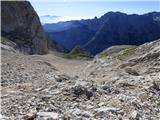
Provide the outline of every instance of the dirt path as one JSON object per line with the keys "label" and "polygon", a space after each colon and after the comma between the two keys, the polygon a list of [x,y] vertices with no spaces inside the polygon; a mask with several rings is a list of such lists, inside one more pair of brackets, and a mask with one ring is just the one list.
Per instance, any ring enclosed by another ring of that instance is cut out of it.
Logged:
{"label": "dirt path", "polygon": [[53,54],[48,54],[46,55],[41,56],[39,55],[34,55],[34,59],[37,60],[42,60],[52,65],[53,66],[59,71],[71,77],[78,76],[80,75],[88,64],[89,61],[81,60],[71,60],[60,57]]}

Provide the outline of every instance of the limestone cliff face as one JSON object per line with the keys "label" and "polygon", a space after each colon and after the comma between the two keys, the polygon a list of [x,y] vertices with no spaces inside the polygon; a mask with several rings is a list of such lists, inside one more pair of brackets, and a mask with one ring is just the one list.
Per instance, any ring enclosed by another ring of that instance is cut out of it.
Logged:
{"label": "limestone cliff face", "polygon": [[17,44],[19,50],[25,53],[34,54],[43,54],[47,53],[48,49],[47,44],[48,44],[47,40],[48,41],[44,31],[41,25],[39,18],[37,14],[29,2],[25,1],[2,1],[1,4],[1,30],[2,36],[3,36],[8,38]]}

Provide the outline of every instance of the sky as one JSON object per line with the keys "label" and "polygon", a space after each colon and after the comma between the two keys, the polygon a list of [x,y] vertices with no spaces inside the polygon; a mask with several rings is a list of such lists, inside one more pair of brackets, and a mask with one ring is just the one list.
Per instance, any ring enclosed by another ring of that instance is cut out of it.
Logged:
{"label": "sky", "polygon": [[[56,19],[56,20],[50,21],[51,22],[56,22],[70,20],[77,20],[81,19],[94,18],[95,16],[99,17],[106,13],[110,11],[118,11],[130,14],[143,14],[149,12],[156,11],[160,11],[160,0],[133,0],[135,1],[127,0],[30,0],[31,3],[34,8],[40,17],[41,16],[47,15],[54,16],[60,16],[54,19]],[[43,16],[43,20],[45,21],[45,19]]]}

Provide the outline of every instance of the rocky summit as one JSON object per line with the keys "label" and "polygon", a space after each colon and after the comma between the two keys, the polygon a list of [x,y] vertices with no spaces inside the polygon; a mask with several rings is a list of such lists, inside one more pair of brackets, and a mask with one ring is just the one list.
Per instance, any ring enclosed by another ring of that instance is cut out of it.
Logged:
{"label": "rocky summit", "polygon": [[1,95],[2,103],[2,114],[1,119],[4,120],[76,120],[74,119],[83,120],[156,120],[160,120],[160,40],[156,40],[156,41],[144,44],[140,46],[114,46],[104,51],[98,55],[92,60],[88,61],[82,60],[71,60],[63,58],[52,53],[45,55],[25,55],[13,50],[3,46],[2,53],[2,70],[1,85],[2,97]]}

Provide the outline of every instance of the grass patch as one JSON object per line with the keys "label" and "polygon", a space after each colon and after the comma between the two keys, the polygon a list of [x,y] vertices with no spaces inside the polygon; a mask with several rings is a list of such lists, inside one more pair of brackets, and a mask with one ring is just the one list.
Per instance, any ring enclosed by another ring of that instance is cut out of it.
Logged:
{"label": "grass patch", "polygon": [[108,53],[106,52],[101,54],[100,55],[99,57],[101,58],[104,58],[108,56]]}
{"label": "grass patch", "polygon": [[127,56],[128,57],[132,55],[135,54],[137,46],[134,46],[130,48],[126,48],[126,49],[122,51],[123,52],[116,57],[120,60],[124,60]]}
{"label": "grass patch", "polygon": [[1,42],[2,44],[6,44],[8,41],[8,39],[4,37],[1,36]]}
{"label": "grass patch", "polygon": [[16,48],[16,43],[12,42],[11,40],[6,37],[1,36],[1,44],[3,44],[11,47]]}
{"label": "grass patch", "polygon": [[[109,48],[108,48],[99,54],[99,58],[105,58],[111,56],[109,57],[115,58],[119,55],[123,53],[124,55],[128,55],[127,54],[132,52],[129,52],[133,50],[131,49],[135,47],[136,46],[128,45],[117,45],[113,46]],[[123,52],[124,50],[124,54]]]}
{"label": "grass patch", "polygon": [[64,58],[71,59],[84,60],[89,60],[93,58],[94,57],[90,55],[88,51],[87,53],[87,51],[83,49],[78,46],[75,47],[75,49],[74,47],[70,53],[66,53],[64,54]]}

